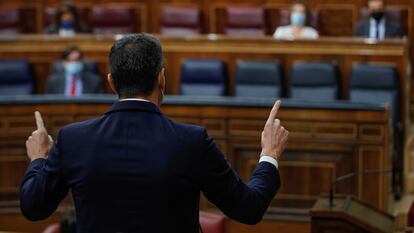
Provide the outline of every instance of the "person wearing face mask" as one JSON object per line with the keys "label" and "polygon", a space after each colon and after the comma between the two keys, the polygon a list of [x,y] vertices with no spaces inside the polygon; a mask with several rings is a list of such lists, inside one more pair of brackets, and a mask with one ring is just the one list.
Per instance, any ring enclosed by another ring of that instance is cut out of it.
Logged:
{"label": "person wearing face mask", "polygon": [[92,73],[85,69],[82,60],[83,55],[81,50],[76,47],[68,47],[62,55],[63,72],[59,72],[50,76],[46,84],[46,94],[63,94],[67,96],[78,96],[84,94],[103,93],[103,83],[100,77]]}
{"label": "person wearing face mask", "polygon": [[367,0],[367,6],[370,13],[370,17],[369,18],[358,23],[354,31],[354,36],[366,37],[379,39],[390,38],[394,38],[403,37],[405,34],[401,26],[398,22],[393,21],[388,18],[385,13],[386,1],[384,0]]}
{"label": "person wearing face mask", "polygon": [[90,31],[86,25],[81,22],[78,10],[75,5],[69,4],[64,4],[57,13],[53,23],[47,27],[46,32],[50,34],[58,34],[63,37],[68,36],[73,36],[78,33],[89,33]]}
{"label": "person wearing face mask", "polygon": [[285,26],[281,26],[277,28],[273,36],[278,39],[317,39],[319,36],[318,32],[312,27],[308,26],[309,18],[309,8],[305,0],[297,0],[292,3],[290,10],[291,11],[290,16],[290,25]]}

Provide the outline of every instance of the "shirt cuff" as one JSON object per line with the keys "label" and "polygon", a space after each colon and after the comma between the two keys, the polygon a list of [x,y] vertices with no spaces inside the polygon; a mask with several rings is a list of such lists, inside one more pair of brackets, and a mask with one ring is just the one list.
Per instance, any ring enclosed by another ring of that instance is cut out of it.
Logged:
{"label": "shirt cuff", "polygon": [[276,168],[277,170],[278,168],[278,164],[277,159],[276,161],[273,157],[269,156],[262,156],[259,161],[259,163],[262,162],[267,162],[273,164]]}

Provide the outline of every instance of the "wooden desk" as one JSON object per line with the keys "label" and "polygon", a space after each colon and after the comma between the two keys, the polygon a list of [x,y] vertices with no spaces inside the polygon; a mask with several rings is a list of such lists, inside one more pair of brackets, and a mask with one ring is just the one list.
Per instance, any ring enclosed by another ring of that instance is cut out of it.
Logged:
{"label": "wooden desk", "polygon": [[350,232],[379,233],[385,233],[396,232],[395,225],[395,218],[394,216],[373,207],[350,196],[346,197],[336,197],[332,202],[332,206],[329,205],[329,198],[321,197],[315,204],[310,213],[312,220],[312,233],[329,232],[346,233]]}
{"label": "wooden desk", "polygon": [[[313,203],[321,193],[328,193],[331,182],[337,177],[350,172],[368,169],[390,169],[390,148],[391,142],[389,124],[389,111],[382,106],[341,103],[303,103],[286,100],[279,115],[285,126],[290,132],[290,139],[288,149],[281,162],[280,169],[282,176],[282,187],[277,197],[269,210],[269,214],[278,213],[286,207],[293,207],[307,209],[312,207]],[[35,127],[33,113],[36,109],[43,113],[48,131],[54,136],[61,127],[69,123],[88,119],[104,113],[115,99],[111,96],[86,97],[71,99],[54,96],[38,96],[24,98],[0,100],[0,196],[3,201],[16,199],[20,182],[27,165],[24,142]],[[274,99],[200,98],[168,97],[161,109],[164,113],[178,121],[202,125],[207,128],[223,151],[225,151],[229,161],[244,180],[248,178],[256,165],[260,151],[260,136]],[[389,210],[391,205],[389,199],[391,192],[390,175],[381,174],[352,179],[338,185],[337,192],[345,194],[352,194],[383,210]],[[210,208],[209,204],[203,202],[203,207]]]}
{"label": "wooden desk", "polygon": [[[285,100],[278,116],[290,133],[289,145],[280,164],[280,171],[282,178],[282,186],[259,228],[266,229],[277,226],[288,229],[301,229],[300,232],[309,232],[309,211],[321,193],[328,193],[332,181],[337,177],[353,171],[360,171],[368,169],[390,169],[390,146],[391,142],[390,131],[389,110],[382,105],[363,105],[346,103],[307,103]],[[115,96],[90,96],[79,98],[71,98],[47,96],[10,97],[0,99],[0,202],[13,203],[17,200],[20,181],[28,163],[24,142],[35,127],[33,113],[36,109],[43,114],[46,126],[52,135],[56,135],[59,129],[66,124],[91,118],[106,112],[115,100]],[[230,98],[188,98],[176,96],[167,96],[161,110],[166,115],[178,121],[202,125],[207,129],[227,156],[232,166],[240,175],[242,179],[246,180],[256,165],[261,148],[260,143],[260,136],[274,99]],[[337,194],[351,194],[387,212],[392,209],[390,175],[380,174],[354,178],[337,185]],[[26,222],[18,214],[18,207],[14,204],[13,212],[0,212],[0,219],[7,219],[7,230],[24,231],[24,226],[14,227],[17,222]],[[252,232],[252,228],[228,221],[228,232]],[[33,224],[38,229],[56,220],[59,213],[47,221]],[[201,207],[208,210],[214,207],[202,198]]]}

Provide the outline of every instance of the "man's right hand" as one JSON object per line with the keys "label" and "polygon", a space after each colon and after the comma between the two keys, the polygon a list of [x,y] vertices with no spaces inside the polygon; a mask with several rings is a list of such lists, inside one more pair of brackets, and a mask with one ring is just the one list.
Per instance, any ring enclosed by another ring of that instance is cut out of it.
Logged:
{"label": "man's right hand", "polygon": [[289,132],[282,126],[280,120],[276,118],[277,113],[281,105],[281,101],[277,100],[274,105],[271,111],[268,119],[263,130],[261,138],[262,149],[261,156],[270,156],[274,158],[274,159],[278,161],[285,148],[287,144]]}
{"label": "man's right hand", "polygon": [[36,111],[35,114],[36,123],[37,127],[37,130],[33,132],[31,136],[29,136],[26,142],[26,144],[27,154],[30,160],[33,161],[40,158],[47,158],[49,151],[53,145],[53,141],[52,137],[48,134],[43,121],[42,117],[40,113]]}

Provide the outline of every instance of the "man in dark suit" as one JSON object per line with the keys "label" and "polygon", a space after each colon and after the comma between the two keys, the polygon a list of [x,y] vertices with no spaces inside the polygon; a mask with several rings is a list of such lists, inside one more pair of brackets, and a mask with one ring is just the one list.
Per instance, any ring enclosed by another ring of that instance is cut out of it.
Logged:
{"label": "man in dark suit", "polygon": [[52,145],[51,139],[46,132],[40,113],[36,112],[37,130],[33,132],[26,142],[27,152],[31,162],[22,181],[20,195],[21,210],[25,217],[31,220],[45,219],[55,211],[58,205],[71,189],[76,211],[78,232],[150,232],[154,233],[169,232],[199,232],[198,218],[200,191],[229,217],[243,223],[254,224],[259,222],[280,186],[280,179],[278,171],[278,161],[287,143],[288,133],[282,126],[276,115],[281,103],[277,101],[270,114],[262,134],[262,150],[259,163],[246,185],[229,165],[225,157],[204,128],[175,122],[163,115],[159,109],[165,88],[165,81],[161,46],[157,38],[144,34],[128,35],[114,43],[109,56],[110,70],[108,77],[109,84],[117,93],[120,100],[113,105],[106,114],[94,119],[69,125],[60,130],[56,144]]}
{"label": "man in dark suit", "polygon": [[63,72],[59,72],[51,75],[48,79],[46,85],[46,94],[63,94],[67,96],[78,96],[84,94],[103,93],[103,84],[101,78],[97,75],[90,72],[84,68],[83,59],[83,54],[81,50],[77,47],[69,47],[63,52],[62,56]]}
{"label": "man in dark suit", "polygon": [[354,30],[354,36],[359,36],[379,39],[390,38],[396,38],[404,36],[404,31],[401,26],[398,22],[393,21],[386,16],[384,11],[386,6],[386,0],[368,0],[367,4],[370,15],[368,19],[359,22]]}

